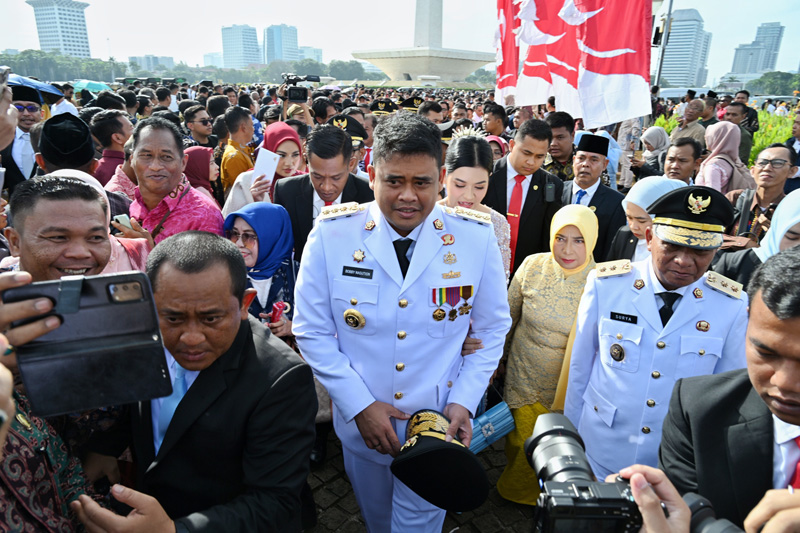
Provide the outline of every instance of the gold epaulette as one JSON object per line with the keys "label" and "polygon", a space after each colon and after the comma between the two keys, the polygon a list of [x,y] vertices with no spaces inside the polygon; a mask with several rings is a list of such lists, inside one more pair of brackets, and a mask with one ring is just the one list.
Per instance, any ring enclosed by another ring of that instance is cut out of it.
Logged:
{"label": "gold epaulette", "polygon": [[473,221],[483,225],[492,225],[491,217],[490,214],[477,211],[472,209],[457,206],[454,208],[448,207],[444,208],[446,213],[451,216]]}
{"label": "gold epaulette", "polygon": [[333,220],[339,218],[350,216],[366,209],[366,207],[361,205],[356,202],[351,202],[338,205],[324,206],[318,218],[319,221],[328,220]]}
{"label": "gold epaulette", "polygon": [[631,260],[626,259],[617,260],[600,263],[596,265],[597,272],[596,276],[598,279],[603,278],[619,276],[628,274],[632,272]]}
{"label": "gold epaulette", "polygon": [[709,271],[705,279],[705,283],[713,289],[735,299],[740,299],[743,291],[743,285],[717,273],[712,271]]}

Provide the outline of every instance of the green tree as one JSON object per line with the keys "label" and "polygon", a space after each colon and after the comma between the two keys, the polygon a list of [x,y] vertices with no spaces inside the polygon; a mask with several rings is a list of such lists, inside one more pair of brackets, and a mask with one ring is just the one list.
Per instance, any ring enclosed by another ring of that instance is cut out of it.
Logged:
{"label": "green tree", "polygon": [[307,58],[299,61],[293,62],[291,68],[294,73],[301,76],[305,75],[326,76],[328,73],[328,69],[326,65],[309,58]]}
{"label": "green tree", "polygon": [[759,78],[752,81],[746,84],[747,89],[765,94],[780,95],[792,95],[794,90],[800,89],[800,76],[791,73],[790,72],[767,72]]}
{"label": "green tree", "polygon": [[338,60],[332,60],[329,65],[329,72],[330,76],[338,80],[343,80],[364,79],[364,71],[363,66],[360,62],[353,60],[345,62]]}

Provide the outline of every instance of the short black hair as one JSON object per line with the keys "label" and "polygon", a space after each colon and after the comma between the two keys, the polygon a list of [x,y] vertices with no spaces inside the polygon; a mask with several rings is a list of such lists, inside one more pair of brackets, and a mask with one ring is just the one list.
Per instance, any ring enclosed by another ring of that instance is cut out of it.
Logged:
{"label": "short black hair", "polygon": [[237,92],[235,88],[231,86],[228,86],[223,89],[223,95],[226,95],[226,97],[228,93],[232,92],[236,93]]}
{"label": "short black hair", "polygon": [[373,158],[375,162],[386,161],[392,158],[395,154],[408,155],[428,155],[435,160],[437,167],[441,166],[442,153],[441,132],[438,126],[421,116],[411,113],[405,112],[387,116],[380,120],[374,132]]}
{"label": "short black hair", "polygon": [[355,106],[351,106],[346,108],[342,111],[342,114],[347,116],[360,115],[365,118],[365,114],[364,111],[360,108]]}
{"label": "short black hair", "polygon": [[750,92],[744,89],[743,89],[736,91],[736,95],[740,94],[745,94],[748,99],[750,98],[751,94]]}
{"label": "short black hair", "polygon": [[104,214],[108,214],[108,206],[104,198],[91,186],[77,178],[55,176],[51,174],[37,176],[22,182],[16,186],[9,202],[9,209],[8,224],[21,233],[24,219],[35,207],[39,200],[55,200],[59,201],[76,200],[82,200],[92,202],[98,202],[102,207]]}
{"label": "short black hair", "polygon": [[503,106],[493,102],[487,101],[483,106],[483,111],[484,115],[488,114],[493,116],[502,120],[503,124],[506,124],[507,120],[507,114]]}
{"label": "short black hair", "polygon": [[314,116],[323,119],[326,117],[328,107],[335,107],[334,101],[327,97],[321,96],[314,99],[312,105],[312,109]]}
{"label": "short black hair", "polygon": [[748,291],[751,295],[751,301],[760,293],[761,298],[767,308],[781,320],[787,320],[800,316],[800,286],[797,282],[800,277],[800,246],[794,246],[771,257],[756,269],[748,285]]}
{"label": "short black hair", "polygon": [[104,148],[109,147],[112,142],[112,135],[118,133],[122,133],[123,126],[118,117],[126,117],[127,114],[119,110],[113,109],[109,109],[96,114],[92,119],[90,127],[91,132]]}
{"label": "short black hair", "polygon": [[793,147],[787,144],[781,143],[772,143],[761,150],[758,155],[766,149],[777,148],[782,148],[787,150],[789,154],[789,162],[790,166],[795,166],[797,162],[797,153]]}
{"label": "short black hair", "polygon": [[522,142],[525,137],[530,137],[538,141],[547,141],[548,145],[552,140],[552,129],[546,122],[538,119],[529,119],[522,123],[515,136],[515,142]]}
{"label": "short black hair", "polygon": [[90,124],[92,120],[95,115],[104,111],[104,108],[95,106],[81,108],[79,114],[79,118],[85,122],[86,124]]}
{"label": "short black hair", "polygon": [[154,111],[150,117],[159,117],[169,121],[177,127],[180,132],[181,130],[182,124],[179,116],[171,111],[167,109],[163,109],[158,111]]}
{"label": "short black hair", "polygon": [[119,92],[119,96],[123,98],[125,101],[126,108],[131,108],[138,105],[137,97],[135,93],[131,90],[124,90]]}
{"label": "short black hair", "polygon": [[165,87],[161,87],[157,88],[155,92],[157,100],[160,102],[171,98],[171,93],[169,89]]}
{"label": "short black hair", "polygon": [[470,135],[456,138],[452,140],[447,150],[445,158],[445,166],[448,174],[453,172],[459,168],[466,167],[479,167],[484,168],[487,172],[487,179],[493,168],[493,153],[488,141],[482,137],[474,136]]}
{"label": "short black hair", "polygon": [[217,235],[208,232],[191,230],[182,232],[168,237],[158,244],[149,254],[146,265],[146,272],[150,280],[154,293],[158,292],[158,275],[161,269],[165,264],[169,264],[182,273],[191,274],[200,273],[217,264],[221,264],[227,267],[230,275],[232,295],[242,302],[247,283],[247,271],[242,255],[234,244],[229,240]]}
{"label": "short black hair", "polygon": [[212,118],[216,118],[224,115],[226,110],[230,107],[230,103],[227,98],[223,95],[214,95],[209,98],[206,103],[206,107],[209,114]]}
{"label": "short black hair", "polygon": [[113,109],[126,110],[126,102],[124,98],[108,90],[104,90],[99,93],[95,99],[95,105],[104,109]]}
{"label": "short black hair", "polygon": [[249,109],[253,102],[253,100],[250,95],[246,94],[243,94],[238,97],[238,106],[247,109]]}
{"label": "short black hair", "polygon": [[138,104],[137,113],[141,115],[145,112],[146,107],[152,106],[152,102],[148,96],[139,94],[137,97]]}
{"label": "short black hair", "polygon": [[212,133],[218,137],[218,139],[223,139],[229,135],[229,131],[225,122],[224,116],[219,116],[213,119],[212,129]]}
{"label": "short black hair", "polygon": [[426,116],[429,112],[439,113],[443,112],[442,106],[438,103],[434,101],[424,101],[419,107],[417,113],[422,116]]}
{"label": "short black hair", "polygon": [[741,113],[746,116],[747,112],[748,106],[741,102],[734,102],[736,101],[729,103],[727,107],[737,107],[741,108]]}
{"label": "short black hair", "polygon": [[672,142],[671,146],[676,147],[680,147],[688,145],[692,146],[693,158],[696,160],[700,158],[702,154],[702,147],[698,141],[692,138],[688,137],[681,137]]}
{"label": "short black hair", "polygon": [[194,105],[186,109],[183,113],[184,118],[185,122],[193,122],[194,118],[198,113],[206,110],[204,106],[197,104],[199,105]]}
{"label": "short black hair", "polygon": [[178,104],[178,112],[185,115],[185,111],[191,107],[197,106],[201,103],[196,100],[190,99],[182,99]]}
{"label": "short black hair", "polygon": [[307,138],[309,131],[309,127],[306,122],[295,119],[289,119],[284,122],[290,126],[297,131],[299,138],[303,141]]}
{"label": "short black hair", "polygon": [[153,116],[142,120],[137,123],[132,136],[134,140],[133,149],[134,153],[140,140],[143,130],[148,127],[154,130],[163,130],[169,132],[173,137],[180,157],[183,157],[183,138],[177,126],[165,118]]}
{"label": "short black hair", "polygon": [[339,155],[343,156],[345,162],[349,161],[352,155],[352,142],[350,136],[343,130],[331,124],[325,124],[314,127],[307,136],[306,141],[306,150],[308,158],[313,154],[322,159],[333,159]]}
{"label": "short black hair", "polygon": [[545,122],[549,125],[551,129],[560,128],[566,128],[567,132],[571,134],[574,134],[575,120],[569,113],[561,111],[551,112],[545,119]]}
{"label": "short black hair", "polygon": [[246,121],[252,121],[249,111],[239,106],[232,106],[225,111],[225,122],[230,132],[237,132]]}

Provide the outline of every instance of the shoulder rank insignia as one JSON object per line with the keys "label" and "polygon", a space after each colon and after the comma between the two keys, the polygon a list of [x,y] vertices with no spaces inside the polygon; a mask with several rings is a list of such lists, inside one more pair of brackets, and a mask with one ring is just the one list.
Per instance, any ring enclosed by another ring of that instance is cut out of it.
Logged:
{"label": "shoulder rank insignia", "polygon": [[707,274],[705,281],[706,284],[713,289],[735,299],[740,299],[741,297],[743,285],[715,272],[712,271]]}
{"label": "shoulder rank insignia", "polygon": [[601,263],[596,266],[597,274],[597,279],[612,277],[629,274],[632,270],[631,261],[627,259],[611,261]]}
{"label": "shoulder rank insignia", "polygon": [[491,217],[488,213],[484,213],[474,210],[458,206],[454,208],[446,207],[445,212],[449,215],[467,220],[470,220],[478,223],[482,225],[492,225]]}
{"label": "shoulder rank insignia", "polygon": [[367,208],[361,206],[356,202],[343,203],[345,204],[327,206],[323,207],[318,218],[320,221],[325,220],[332,220],[343,217],[347,217],[362,211]]}

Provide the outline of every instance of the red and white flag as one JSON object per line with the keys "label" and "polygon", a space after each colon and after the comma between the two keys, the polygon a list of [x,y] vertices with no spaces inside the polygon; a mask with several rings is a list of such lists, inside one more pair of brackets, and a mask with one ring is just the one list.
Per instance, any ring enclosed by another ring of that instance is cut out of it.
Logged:
{"label": "red and white flag", "polygon": [[515,95],[518,78],[519,64],[519,42],[516,34],[520,24],[520,20],[518,16],[519,6],[512,0],[497,0],[498,26],[495,34],[496,58],[496,101],[504,103],[506,96]]}
{"label": "red and white flag", "polygon": [[518,82],[516,101],[517,105],[535,105],[545,103],[550,95],[556,96],[556,109],[570,113],[575,118],[583,118],[585,128],[594,128],[645,115],[650,113],[649,83],[651,18],[652,6],[650,0],[518,0],[520,22],[519,39],[529,47]]}

